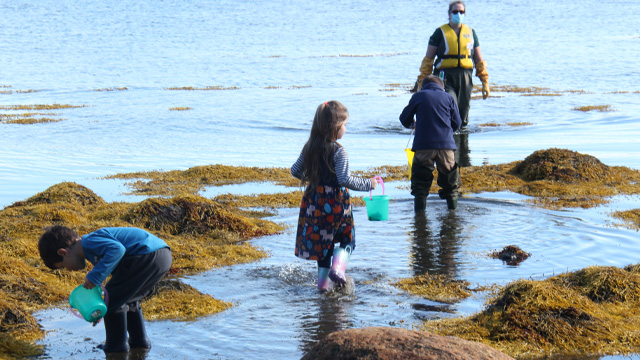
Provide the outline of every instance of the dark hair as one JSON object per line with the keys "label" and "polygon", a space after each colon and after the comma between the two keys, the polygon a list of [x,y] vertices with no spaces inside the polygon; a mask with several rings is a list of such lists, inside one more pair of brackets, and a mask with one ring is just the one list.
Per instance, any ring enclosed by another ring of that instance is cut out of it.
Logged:
{"label": "dark hair", "polygon": [[464,5],[463,6],[466,11],[466,6],[464,2],[462,1],[451,1],[449,5],[449,8],[448,13],[451,13],[453,6],[454,6],[458,4]]}
{"label": "dark hair", "polygon": [[429,75],[425,77],[422,84],[423,88],[428,83],[433,83],[437,84],[442,88],[444,89],[444,84],[442,80],[438,77],[433,75]]}
{"label": "dark hair", "polygon": [[304,163],[303,175],[301,180],[303,185],[308,184],[317,184],[322,177],[321,170],[326,167],[323,164],[332,171],[334,171],[330,165],[330,160],[334,153],[334,144],[337,139],[338,132],[343,123],[348,119],[348,112],[346,107],[338,101],[332,100],[319,105],[316,111],[313,122],[309,138],[302,150]]}
{"label": "dark hair", "polygon": [[55,225],[46,228],[45,231],[41,236],[38,243],[38,247],[40,255],[46,266],[52,269],[56,269],[54,264],[63,261],[63,257],[58,254],[58,250],[72,246],[79,238],[78,234],[71,229],[60,225]]}

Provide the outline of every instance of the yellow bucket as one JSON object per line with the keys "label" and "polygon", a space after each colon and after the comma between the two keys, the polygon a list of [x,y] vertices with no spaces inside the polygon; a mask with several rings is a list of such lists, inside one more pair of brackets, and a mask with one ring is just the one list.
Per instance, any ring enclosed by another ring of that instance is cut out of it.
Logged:
{"label": "yellow bucket", "polygon": [[411,173],[413,160],[415,152],[413,152],[410,148],[406,148],[405,150],[408,160],[408,164],[409,164],[408,169],[408,173],[409,181],[411,178]]}

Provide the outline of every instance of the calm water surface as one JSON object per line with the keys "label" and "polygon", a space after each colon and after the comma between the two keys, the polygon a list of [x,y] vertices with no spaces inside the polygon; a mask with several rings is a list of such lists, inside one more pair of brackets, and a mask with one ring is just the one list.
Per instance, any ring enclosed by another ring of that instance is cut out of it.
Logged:
{"label": "calm water surface", "polygon": [[[84,184],[109,201],[124,200],[121,183],[97,178],[119,172],[184,169],[203,164],[290,167],[306,140],[316,105],[330,99],[340,100],[351,110],[348,131],[342,143],[348,151],[352,169],[404,164],[409,132],[401,128],[397,117],[411,96],[404,89],[414,82],[431,32],[446,21],[447,1],[417,2],[335,1],[316,2],[292,1],[106,1],[95,3],[47,0],[36,2],[0,1],[3,16],[0,66],[0,105],[68,103],[87,107],[48,111],[61,122],[31,125],[0,124],[0,207],[26,198],[64,180]],[[293,257],[293,227],[282,234],[253,241],[272,255],[264,261],[212,271],[184,279],[199,290],[235,304],[231,310],[193,322],[154,322],[147,325],[154,345],[147,359],[298,359],[321,338],[335,330],[368,326],[396,326],[409,328],[423,320],[471,314],[481,309],[485,299],[481,294],[451,306],[404,294],[390,284],[398,279],[428,272],[448,274],[480,285],[507,282],[524,277],[537,279],[594,265],[622,266],[638,262],[638,233],[614,226],[611,211],[639,208],[639,197],[619,197],[611,205],[588,210],[549,211],[528,206],[523,196],[506,193],[472,195],[462,199],[458,211],[450,213],[443,201],[429,198],[427,216],[415,218],[405,182],[386,185],[392,197],[389,222],[368,222],[363,208],[355,210],[358,244],[348,271],[354,282],[347,292],[319,295],[315,289],[315,265]],[[627,14],[640,13],[640,2],[583,0],[569,5],[545,0],[512,2],[469,0],[467,22],[477,31],[492,84],[544,87],[561,96],[523,96],[515,93],[493,92],[494,98],[472,101],[470,133],[459,137],[461,164],[473,165],[521,160],[536,150],[557,147],[592,154],[607,164],[640,169],[639,125],[640,101],[640,20]],[[104,339],[104,328],[88,326],[63,309],[37,313],[42,325],[51,332],[43,342],[49,358],[102,359],[105,354],[93,348]],[[507,245],[518,245],[533,256],[519,266],[509,266],[486,255]],[[206,194],[274,192],[283,190],[260,183],[207,190]],[[294,226],[298,209],[281,210],[274,220]],[[616,111],[583,113],[573,107],[608,104]],[[530,122],[524,127],[481,127],[482,123]],[[228,90],[188,91],[167,88],[219,86]],[[191,107],[186,111],[170,111],[171,107]],[[0,114],[14,114],[18,111],[0,110]]]}

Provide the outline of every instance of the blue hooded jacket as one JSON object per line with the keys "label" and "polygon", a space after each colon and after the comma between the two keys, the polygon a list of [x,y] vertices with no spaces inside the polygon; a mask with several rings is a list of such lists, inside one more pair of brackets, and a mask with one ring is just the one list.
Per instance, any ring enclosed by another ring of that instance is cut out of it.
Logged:
{"label": "blue hooded jacket", "polygon": [[402,112],[399,119],[403,126],[407,128],[411,128],[413,124],[414,114],[416,118],[415,127],[415,136],[412,148],[413,151],[429,149],[449,149],[453,150],[457,149],[453,136],[454,131],[460,128],[462,122],[461,121],[458,108],[453,97],[442,89],[438,84],[431,82],[424,82],[422,90],[413,94],[408,104]]}
{"label": "blue hooded jacket", "polygon": [[100,285],[106,278],[116,267],[124,256],[142,255],[151,253],[162,248],[169,247],[163,240],[152,234],[142,229],[137,228],[119,227],[103,228],[83,236],[81,244],[86,259],[94,265],[93,269],[87,274],[87,278],[95,285]]}

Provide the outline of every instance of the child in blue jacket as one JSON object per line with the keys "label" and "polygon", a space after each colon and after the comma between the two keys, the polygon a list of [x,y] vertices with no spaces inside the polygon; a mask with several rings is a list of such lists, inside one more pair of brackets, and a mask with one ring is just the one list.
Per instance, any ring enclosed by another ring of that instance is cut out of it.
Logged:
{"label": "child in blue jacket", "polygon": [[170,248],[162,239],[142,229],[125,227],[110,227],[97,230],[81,237],[73,230],[64,226],[56,225],[46,229],[38,244],[40,255],[46,266],[52,269],[66,269],[72,271],[85,269],[86,259],[94,265],[93,269],[85,276],[84,287],[90,289],[101,285],[109,274],[112,278],[106,283],[105,288],[109,297],[109,302],[104,320],[106,339],[103,349],[105,353],[126,352],[131,348],[139,348],[150,349],[151,345],[145,329],[143,316],[139,301],[149,294],[153,287],[169,270],[172,262]]}
{"label": "child in blue jacket", "polygon": [[455,100],[449,93],[445,92],[442,80],[435,76],[429,75],[423,79],[422,90],[413,94],[408,104],[402,112],[399,119],[405,128],[415,127],[415,136],[412,149],[415,153],[412,167],[411,184],[412,195],[414,195],[414,208],[416,212],[423,212],[426,208],[426,199],[429,193],[433,179],[434,162],[437,166],[438,174],[437,184],[442,188],[438,191],[440,198],[446,199],[449,210],[456,210],[459,193],[460,179],[458,165],[455,161],[455,152],[457,148],[453,135],[455,131],[459,129],[462,123]]}

